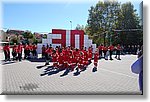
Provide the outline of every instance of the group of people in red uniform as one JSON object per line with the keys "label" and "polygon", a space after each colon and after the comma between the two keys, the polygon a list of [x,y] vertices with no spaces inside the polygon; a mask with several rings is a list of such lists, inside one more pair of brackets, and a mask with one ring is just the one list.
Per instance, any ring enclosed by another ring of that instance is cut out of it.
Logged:
{"label": "group of people in red uniform", "polygon": [[24,47],[24,52],[25,56],[24,54],[24,59],[28,59],[31,58],[31,54],[32,54],[32,58],[37,58],[37,51],[36,51],[37,49],[37,45],[35,44],[32,45],[32,43],[28,44],[26,43]]}
{"label": "group of people in red uniform", "polygon": [[105,58],[103,59],[108,60],[108,55],[110,58],[110,60],[113,60],[112,56],[114,51],[115,53],[116,51],[116,56],[114,57],[118,60],[121,60],[120,56],[122,48],[121,47],[119,43],[117,46],[109,45],[111,46],[105,46],[102,44],[99,46],[98,46],[100,58]]}
{"label": "group of people in red uniform", "polygon": [[22,59],[22,54],[24,48],[24,59],[31,57],[30,56],[30,51],[32,53],[33,57],[36,57],[37,55],[36,51],[37,47],[34,43],[34,45],[30,44],[29,45],[27,44],[23,46],[22,43],[19,43],[18,46],[15,42],[14,45],[10,47],[9,44],[4,45],[3,49],[5,58],[5,61],[10,61],[11,60],[10,57],[10,48],[12,48],[12,52],[13,60],[17,60],[21,61]]}
{"label": "group of people in red uniform", "polygon": [[[53,68],[57,69],[58,70],[62,70],[66,69],[66,71],[64,72],[68,73],[70,71],[74,71],[74,69],[76,69],[78,74],[81,71],[86,70],[87,67],[91,62],[93,56],[92,51],[93,50],[92,47],[89,47],[87,51],[86,48],[82,47],[81,49],[76,49],[72,47],[68,46],[70,47],[61,47],[63,48],[58,47],[55,49],[50,46],[49,48],[42,48],[42,51],[45,55],[46,61],[45,66],[48,65],[49,65],[49,60],[51,59],[53,63]],[[99,57],[98,51],[97,50],[94,56],[94,60],[95,70],[97,67],[97,65]]]}

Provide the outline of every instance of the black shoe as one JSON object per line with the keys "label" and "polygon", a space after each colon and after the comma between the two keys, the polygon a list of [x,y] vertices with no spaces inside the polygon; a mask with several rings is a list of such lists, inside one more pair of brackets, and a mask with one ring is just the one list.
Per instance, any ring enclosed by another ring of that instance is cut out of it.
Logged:
{"label": "black shoe", "polygon": [[45,66],[49,65],[49,63],[45,63]]}
{"label": "black shoe", "polygon": [[97,68],[95,66],[92,71],[92,72],[96,72],[97,70]]}

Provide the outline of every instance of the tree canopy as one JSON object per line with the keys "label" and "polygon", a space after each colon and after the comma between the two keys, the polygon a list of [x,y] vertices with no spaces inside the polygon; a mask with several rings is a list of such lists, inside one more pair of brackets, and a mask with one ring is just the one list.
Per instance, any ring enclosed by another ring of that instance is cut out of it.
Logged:
{"label": "tree canopy", "polygon": [[91,7],[89,10],[89,16],[87,22],[87,24],[85,28],[85,32],[93,39],[94,43],[95,43],[98,45],[102,43],[104,43],[104,45],[117,44],[117,43],[124,44],[138,44],[140,43],[142,38],[142,34],[141,30],[129,31],[132,29],[139,29],[141,28],[140,23],[140,19],[136,12],[132,3],[131,2],[127,2],[123,4],[120,3],[116,1],[103,1],[105,2],[99,1],[95,6],[91,6]]}

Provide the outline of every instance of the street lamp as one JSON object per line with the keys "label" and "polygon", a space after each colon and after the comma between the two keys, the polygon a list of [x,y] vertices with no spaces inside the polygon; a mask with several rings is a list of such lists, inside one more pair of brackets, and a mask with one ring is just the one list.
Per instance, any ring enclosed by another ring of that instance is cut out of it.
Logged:
{"label": "street lamp", "polygon": [[70,21],[71,29],[72,31],[72,21]]}

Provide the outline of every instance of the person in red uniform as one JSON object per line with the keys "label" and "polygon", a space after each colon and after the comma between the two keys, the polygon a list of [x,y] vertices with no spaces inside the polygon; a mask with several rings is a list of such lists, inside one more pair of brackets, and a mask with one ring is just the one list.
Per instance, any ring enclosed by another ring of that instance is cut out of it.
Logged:
{"label": "person in red uniform", "polygon": [[45,58],[45,54],[46,48],[44,44],[42,47],[42,58]]}
{"label": "person in red uniform", "polygon": [[110,60],[113,60],[112,57],[113,52],[114,48],[113,44],[112,46],[111,44],[108,48],[110,56]]}
{"label": "person in red uniform", "polygon": [[108,60],[106,54],[108,50],[108,47],[106,46],[103,47],[104,56],[105,60]]}
{"label": "person in red uniform", "polygon": [[35,43],[32,48],[33,48],[33,58],[36,58],[37,56],[37,50],[36,52],[37,48],[37,45]]}
{"label": "person in red uniform", "polygon": [[58,61],[58,66],[59,70],[63,70],[64,68],[64,62],[62,50],[59,50]]}
{"label": "person in red uniform", "polygon": [[[121,47],[119,43],[116,48],[116,56],[117,60],[121,60],[120,55],[122,49],[121,48]],[[117,57],[118,55],[118,59]]]}
{"label": "person in red uniform", "polygon": [[29,49],[29,45],[26,43],[24,47],[24,59],[27,59],[28,58],[30,53]]}
{"label": "person in red uniform", "polygon": [[12,48],[12,52],[13,60],[17,60],[17,46],[15,42],[14,45]]}
{"label": "person in red uniform", "polygon": [[52,57],[53,67],[54,69],[58,69],[58,55],[57,55],[55,50],[53,50]]}
{"label": "person in red uniform", "polygon": [[88,49],[88,57],[89,65],[91,63],[92,57],[92,48],[90,46]]}
{"label": "person in red uniform", "polygon": [[68,63],[69,67],[69,68],[72,72],[73,71],[76,65],[76,61],[74,56],[73,55],[71,50],[69,53]]}
{"label": "person in red uniform", "polygon": [[7,45],[4,45],[3,50],[4,50],[5,60],[6,61],[10,61],[10,49],[9,44],[5,44]]}
{"label": "person in red uniform", "polygon": [[[52,50],[53,52],[52,47],[49,47],[45,52],[45,57],[46,61],[45,66],[48,65],[49,65],[49,61],[53,60],[52,59],[52,52],[53,54]],[[56,54],[56,51],[55,52]]]}
{"label": "person in red uniform", "polygon": [[64,63],[64,68],[68,68],[68,54],[69,54],[66,48],[65,47],[63,51]]}
{"label": "person in red uniform", "polygon": [[33,58],[33,54],[34,54],[33,50],[33,46],[31,42],[29,45],[30,54],[30,58]]}
{"label": "person in red uniform", "polygon": [[84,66],[83,70],[86,70],[86,66],[87,67],[89,63],[88,62],[88,54],[86,50],[84,51],[83,60],[83,66]]}
{"label": "person in red uniform", "polygon": [[83,70],[84,66],[83,62],[84,58],[83,52],[80,52],[80,54],[77,66],[79,67],[75,69],[77,70],[76,74],[77,74],[81,73],[78,71],[80,70],[78,69]]}
{"label": "person in red uniform", "polygon": [[[66,69],[63,75],[67,75],[70,71],[70,69],[71,71],[73,66],[72,65],[73,59],[73,55],[71,49],[70,51],[68,50],[67,65],[67,68],[65,64],[65,69]],[[64,58],[64,60],[65,60],[65,59]]]}
{"label": "person in red uniform", "polygon": [[97,68],[99,56],[98,49],[95,51],[94,58],[94,67],[92,71],[94,72],[97,71]]}
{"label": "person in red uniform", "polygon": [[74,53],[74,57],[76,64],[78,63],[80,55],[80,52],[77,48]]}
{"label": "person in red uniform", "polygon": [[102,58],[102,54],[104,46],[103,45],[102,43],[98,48],[99,50],[99,57]]}
{"label": "person in red uniform", "polygon": [[20,62],[22,59],[22,50],[23,48],[22,43],[19,43],[18,47],[17,47],[18,59]]}

